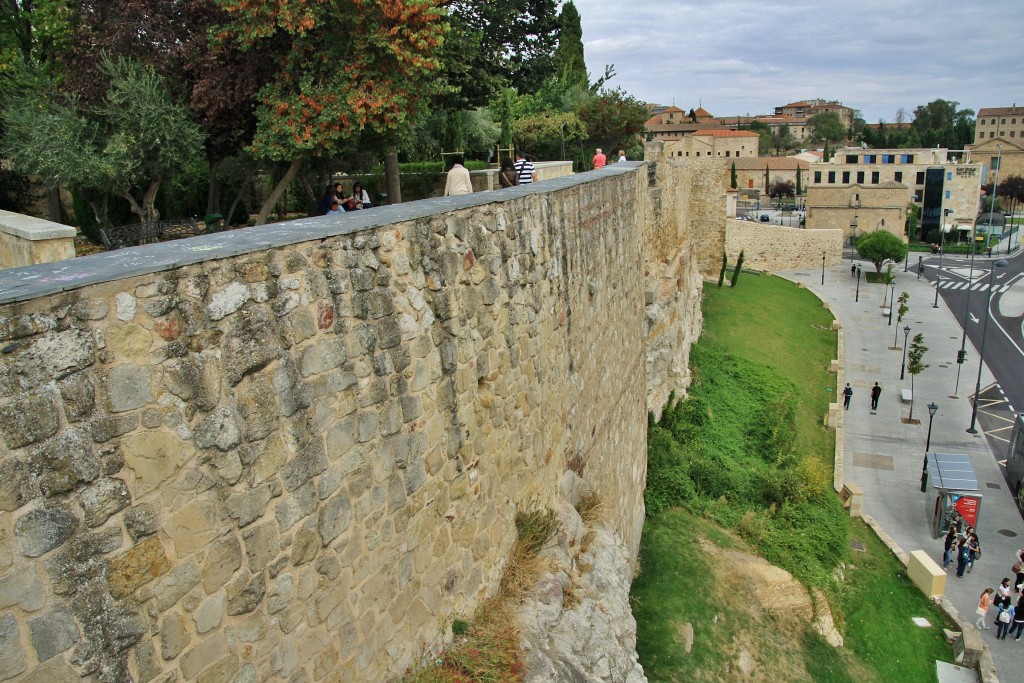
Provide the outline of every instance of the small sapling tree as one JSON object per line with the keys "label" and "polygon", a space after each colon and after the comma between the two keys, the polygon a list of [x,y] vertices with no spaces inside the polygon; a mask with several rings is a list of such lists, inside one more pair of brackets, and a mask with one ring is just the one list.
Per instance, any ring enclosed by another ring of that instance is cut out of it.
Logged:
{"label": "small sapling tree", "polygon": [[914,377],[921,372],[930,366],[923,363],[923,358],[928,349],[923,343],[923,334],[917,333],[913,339],[908,351],[908,360],[907,371],[911,376],[911,405],[909,419],[913,420],[914,390]]}
{"label": "small sapling tree", "polygon": [[727,268],[727,255],[723,250],[722,257],[722,263],[719,276],[718,283],[718,287],[721,288],[723,287],[725,277]]}
{"label": "small sapling tree", "polygon": [[907,303],[909,300],[909,294],[906,292],[902,292],[898,299],[899,306],[896,310],[897,316],[897,322],[896,333],[894,339],[894,349],[898,349],[898,341],[899,325],[903,320],[906,314],[909,310]]}
{"label": "small sapling tree", "polygon": [[734,268],[733,273],[731,279],[731,287],[736,287],[738,279],[742,266],[744,259],[744,251],[741,250],[738,259]]}

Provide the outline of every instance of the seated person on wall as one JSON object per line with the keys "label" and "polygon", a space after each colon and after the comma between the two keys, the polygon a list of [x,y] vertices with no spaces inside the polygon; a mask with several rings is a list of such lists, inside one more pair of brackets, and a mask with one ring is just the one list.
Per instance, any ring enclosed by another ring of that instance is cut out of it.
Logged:
{"label": "seated person on wall", "polygon": [[323,197],[317,202],[317,209],[318,215],[324,215],[328,213],[332,207],[332,203],[338,203],[339,199],[337,192],[338,185],[328,184],[326,188]]}
{"label": "seated person on wall", "polygon": [[334,199],[325,215],[329,215],[345,213],[342,208],[338,199]]}
{"label": "seated person on wall", "polygon": [[368,194],[359,181],[354,182],[352,194],[348,199],[351,199],[355,209],[362,209],[373,208]]}
{"label": "seated person on wall", "polygon": [[452,159],[452,166],[448,173],[445,187],[444,196],[453,196],[472,193],[472,186],[469,171],[463,166],[464,158],[460,155],[454,155]]}

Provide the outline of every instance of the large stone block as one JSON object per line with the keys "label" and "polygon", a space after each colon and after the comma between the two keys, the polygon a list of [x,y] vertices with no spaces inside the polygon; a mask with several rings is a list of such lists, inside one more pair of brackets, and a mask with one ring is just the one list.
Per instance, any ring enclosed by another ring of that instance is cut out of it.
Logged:
{"label": "large stone block", "polygon": [[56,433],[59,427],[59,414],[53,398],[48,394],[31,394],[9,404],[0,407],[0,433],[9,449],[19,448],[38,442]]}
{"label": "large stone block", "polygon": [[194,457],[195,451],[190,444],[184,442],[175,435],[161,431],[153,431],[142,434],[132,434],[121,440],[125,463],[132,471],[135,477],[133,488],[139,496],[155,489],[176,474],[180,468]]}
{"label": "large stone block", "polygon": [[124,364],[113,367],[108,371],[106,379],[106,387],[111,411],[115,413],[128,411],[143,407],[152,400],[149,385],[150,376],[148,367],[128,364]]}
{"label": "large stone block", "polygon": [[20,641],[19,630],[14,614],[10,612],[0,614],[0,680],[7,680],[25,671],[26,667],[26,660],[25,653]]}
{"label": "large stone block", "polygon": [[112,595],[116,598],[122,598],[128,596],[140,587],[166,573],[171,569],[171,563],[161,542],[156,538],[151,538],[135,546],[126,553],[112,560],[107,575],[108,586]]}
{"label": "large stone block", "polygon": [[31,511],[19,517],[14,526],[14,533],[23,554],[30,557],[37,557],[61,545],[69,539],[77,527],[78,521],[69,511],[58,507],[50,507]]}
{"label": "large stone block", "polygon": [[36,651],[38,659],[42,662],[66,650],[79,641],[79,629],[71,612],[66,606],[59,606],[39,617],[28,620],[32,644]]}

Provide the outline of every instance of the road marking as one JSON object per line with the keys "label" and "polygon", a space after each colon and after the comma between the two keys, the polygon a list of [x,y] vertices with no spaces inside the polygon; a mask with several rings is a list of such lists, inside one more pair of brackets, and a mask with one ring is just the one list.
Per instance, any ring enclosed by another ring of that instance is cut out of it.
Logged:
{"label": "road marking", "polygon": [[969,313],[970,318],[971,322],[976,323],[980,322],[978,321],[980,320],[976,317],[975,317],[973,313]]}

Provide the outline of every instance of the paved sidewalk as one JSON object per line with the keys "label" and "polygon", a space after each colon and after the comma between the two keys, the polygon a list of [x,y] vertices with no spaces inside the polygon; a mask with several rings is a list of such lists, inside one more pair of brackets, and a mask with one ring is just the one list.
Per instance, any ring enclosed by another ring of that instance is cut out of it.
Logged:
{"label": "paved sidewalk", "polygon": [[[962,367],[957,394],[953,397],[962,329],[940,296],[938,308],[933,308],[934,290],[926,279],[894,269],[897,299],[904,290],[909,294],[909,312],[899,326],[894,312],[890,327],[881,307],[886,286],[861,282],[859,303],[854,303],[856,280],[850,276],[850,260],[826,270],[823,286],[820,268],[778,273],[783,277],[804,284],[830,306],[843,325],[844,349],[842,382],[849,382],[854,391],[849,411],[842,412],[845,481],[859,484],[864,492],[863,514],[872,516],[907,553],[923,548],[941,567],[944,539],[931,537],[926,494],[920,492],[920,479],[929,420],[927,404],[934,401],[939,407],[932,424],[931,451],[970,455],[983,497],[978,526],[983,555],[971,573],[958,580],[952,568],[948,575],[946,594],[966,621],[973,623],[980,593],[1009,575],[1015,551],[1024,545],[1024,525],[997,463],[1006,457],[1005,453],[993,454],[984,435],[965,433],[970,423],[972,396],[978,370],[978,353],[967,339],[968,360]],[[899,381],[903,353],[903,325],[911,326],[910,339],[920,332],[928,349],[923,361],[931,366],[915,377],[913,415],[921,424],[904,424],[901,419],[909,416],[910,406],[900,402],[900,388],[912,386],[909,372],[904,381]],[[996,641],[994,629],[982,632],[1003,681],[1019,680],[1024,670],[1024,642]],[[876,380],[883,389],[877,411],[870,410],[870,389]],[[981,386],[985,387],[994,381],[983,367]],[[868,262],[858,261],[865,274],[875,266]]]}

